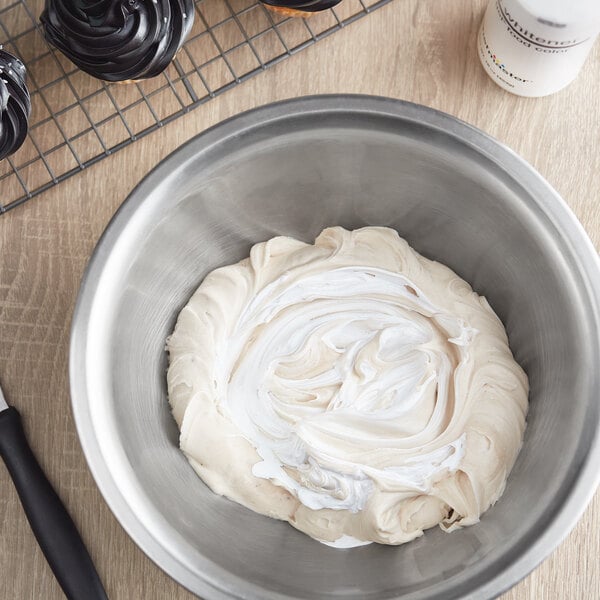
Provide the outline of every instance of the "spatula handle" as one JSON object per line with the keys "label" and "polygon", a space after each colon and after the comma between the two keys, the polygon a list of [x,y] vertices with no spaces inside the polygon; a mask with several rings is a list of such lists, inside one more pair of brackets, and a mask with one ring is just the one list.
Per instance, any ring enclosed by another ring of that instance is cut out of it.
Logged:
{"label": "spatula handle", "polygon": [[107,600],[106,594],[92,561],[72,520],[58,496],[39,465],[30,448],[24,433],[19,413],[12,406],[0,413],[0,453],[11,476],[34,534],[49,564],[66,596],[70,600]]}

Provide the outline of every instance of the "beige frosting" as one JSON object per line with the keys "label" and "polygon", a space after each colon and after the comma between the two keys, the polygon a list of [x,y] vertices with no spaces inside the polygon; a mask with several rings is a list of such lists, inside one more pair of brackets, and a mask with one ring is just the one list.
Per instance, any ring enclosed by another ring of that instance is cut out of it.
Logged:
{"label": "beige frosting", "polygon": [[173,414],[181,430],[180,446],[196,471],[212,490],[262,514],[287,521],[310,536],[338,547],[349,547],[372,541],[396,545],[412,540],[437,523],[447,532],[473,523],[499,498],[522,443],[527,407],[528,379],[511,354],[504,327],[487,302],[449,268],[418,255],[393,229],[372,227],[351,231],[336,227],[324,230],[312,245],[282,236],[254,246],[248,260],[210,272],[181,313],[169,341],[168,391]]}

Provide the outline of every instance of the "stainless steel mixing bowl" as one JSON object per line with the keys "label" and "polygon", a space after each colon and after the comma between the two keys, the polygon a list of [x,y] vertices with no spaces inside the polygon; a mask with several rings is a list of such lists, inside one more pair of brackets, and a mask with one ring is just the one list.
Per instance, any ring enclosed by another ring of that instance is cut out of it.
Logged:
{"label": "stainless steel mixing bowl", "polygon": [[[554,190],[523,160],[481,132],[446,115],[415,105],[382,98],[336,96],[298,99],[242,114],[200,135],[168,157],[139,184],[115,216],[98,245],[84,278],[72,327],[71,388],[74,413],[83,448],[96,481],[113,512],[137,544],[177,581],[205,598],[284,599],[293,598],[416,599],[492,598],[527,574],[558,544],[575,522],[594,491],[599,475],[600,272],[597,254],[576,219]],[[377,224],[396,228],[420,253],[449,265],[486,297],[505,323],[513,351],[531,379],[530,410],[523,448],[500,501],[474,526],[447,535],[437,528],[403,547],[368,546],[342,551],[319,544],[286,524],[260,516],[210,492],[178,451],[178,431],[167,404],[165,342],[179,311],[209,270],[244,258],[252,244],[282,233],[310,241],[328,224],[351,228]]]}

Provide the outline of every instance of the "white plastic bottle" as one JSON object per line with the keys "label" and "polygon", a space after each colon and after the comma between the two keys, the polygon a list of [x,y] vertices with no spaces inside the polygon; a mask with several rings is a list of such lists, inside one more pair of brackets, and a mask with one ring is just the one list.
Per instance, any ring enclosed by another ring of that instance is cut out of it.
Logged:
{"label": "white plastic bottle", "polygon": [[562,89],[575,79],[591,49],[600,28],[600,0],[490,0],[478,36],[478,52],[482,65],[490,77],[501,87],[515,94],[534,97],[549,95]]}

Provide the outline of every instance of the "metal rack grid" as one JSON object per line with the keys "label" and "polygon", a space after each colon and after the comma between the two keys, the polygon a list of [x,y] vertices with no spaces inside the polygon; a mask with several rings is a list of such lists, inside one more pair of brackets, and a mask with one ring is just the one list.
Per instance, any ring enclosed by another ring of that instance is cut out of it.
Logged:
{"label": "metal rack grid", "polygon": [[0,9],[0,42],[6,50],[20,57],[27,67],[32,103],[29,134],[24,144],[15,154],[0,162],[0,214],[25,202],[33,197],[184,114],[203,103],[384,5],[392,0],[345,0],[333,9],[317,13],[308,20],[281,16],[267,10],[258,0],[197,0],[194,26],[186,42],[163,74],[151,79],[125,84],[110,84],[96,79],[79,70],[59,52],[45,42],[38,21],[45,0],[9,0],[8,5]]}

